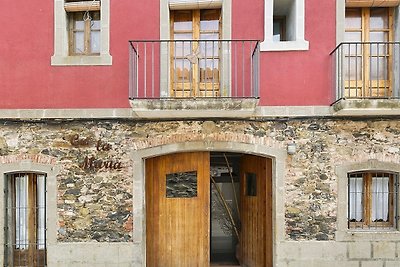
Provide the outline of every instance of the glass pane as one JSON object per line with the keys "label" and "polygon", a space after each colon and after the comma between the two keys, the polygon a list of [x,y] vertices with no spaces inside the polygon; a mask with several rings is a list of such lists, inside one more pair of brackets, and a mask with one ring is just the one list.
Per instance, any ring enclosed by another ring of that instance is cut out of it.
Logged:
{"label": "glass pane", "polygon": [[344,35],[345,42],[361,42],[362,40],[362,36],[361,32],[345,32],[345,37]]}
{"label": "glass pane", "polygon": [[[200,53],[202,57],[206,57],[204,56],[210,57],[215,56],[213,57],[218,57],[219,51],[219,42],[207,41],[209,42],[201,42],[199,43],[200,47]],[[204,36],[202,34],[201,37],[203,41]],[[213,39],[212,36],[211,39]]]}
{"label": "glass pane", "polygon": [[84,32],[76,32],[74,33],[75,39],[75,53],[79,54],[84,53]]}
{"label": "glass pane", "polygon": [[177,30],[191,31],[192,29],[192,12],[190,11],[175,11],[174,14],[174,28],[175,32]]}
{"label": "glass pane", "polygon": [[200,24],[200,30],[203,31],[218,31],[219,29],[219,22],[218,20],[216,21],[201,21]]}
{"label": "glass pane", "polygon": [[273,41],[276,42],[282,41],[282,35],[281,37],[282,27],[283,27],[281,21],[282,20],[274,20],[273,23]]}
{"label": "glass pane", "polygon": [[175,33],[174,36],[174,40],[190,40],[194,39],[192,37],[192,33]]}
{"label": "glass pane", "polygon": [[371,47],[370,54],[373,56],[378,56],[378,55],[382,57],[389,57],[389,52],[391,48],[391,45],[387,43],[380,43],[378,44],[373,44]]}
{"label": "glass pane", "polygon": [[257,194],[257,189],[256,174],[254,173],[246,173],[246,195],[249,196],[256,196]]}
{"label": "glass pane", "polygon": [[15,177],[15,241],[17,249],[27,249],[29,244],[28,231],[28,213],[29,209],[28,204],[28,175],[24,175]]}
{"label": "glass pane", "polygon": [[205,60],[203,59],[199,61],[200,73],[200,81],[203,82],[212,82],[216,83],[219,82],[219,61],[218,59],[212,60],[213,59]]}
{"label": "glass pane", "polygon": [[75,29],[78,30],[84,30],[85,24],[86,23],[82,20],[76,20],[75,23]]}
{"label": "glass pane", "polygon": [[188,59],[175,59],[173,69],[174,67],[174,82],[189,82],[191,79],[191,65]]}
{"label": "glass pane", "polygon": [[370,32],[370,41],[373,42],[387,42],[388,40],[388,33],[386,32]]}
{"label": "glass pane", "polygon": [[359,8],[348,8],[350,9],[346,9],[345,18],[345,28],[348,29],[361,29],[362,22],[361,17],[361,9]]}
{"label": "glass pane", "polygon": [[362,44],[358,43],[353,43],[349,44],[344,44],[342,45],[343,53],[347,56],[357,56],[355,55],[361,56],[363,53],[363,49],[369,49],[369,45]]}
{"label": "glass pane", "polygon": [[359,222],[363,220],[363,205],[362,201],[363,197],[363,178],[361,177],[350,177],[349,180],[349,193],[348,191],[349,197],[349,207],[348,216],[349,216],[348,220],[351,222]]}
{"label": "glass pane", "polygon": [[373,29],[385,29],[389,28],[388,17],[388,9],[386,8],[371,8],[370,11],[370,28]]}
{"label": "glass pane", "polygon": [[389,177],[372,177],[372,203],[371,220],[374,222],[389,222]]}
{"label": "glass pane", "polygon": [[201,10],[200,11],[200,20],[203,21],[218,21],[219,19],[220,14],[220,10],[218,9],[203,9]]}
{"label": "glass pane", "polygon": [[192,29],[192,22],[190,21],[188,22],[175,22],[174,25],[174,30],[176,31],[180,30],[184,30],[191,31]]}
{"label": "glass pane", "polygon": [[387,80],[388,71],[387,64],[388,60],[387,58],[379,57],[370,57],[371,61],[370,72],[371,80]]}
{"label": "glass pane", "polygon": [[92,20],[91,23],[91,30],[100,30],[100,28],[101,24],[99,20]]}
{"label": "glass pane", "polygon": [[100,53],[100,31],[92,31],[91,34],[91,52],[94,53]]}
{"label": "glass pane", "polygon": [[219,37],[218,33],[201,33],[200,36],[200,40],[218,40],[219,38]]}
{"label": "glass pane", "polygon": [[[344,65],[344,77],[345,81],[346,81],[353,80],[351,81],[357,80],[361,80],[362,74],[362,58],[360,57],[346,57],[345,60],[343,67]],[[361,85],[362,84],[358,85],[361,86]]]}
{"label": "glass pane", "polygon": [[167,174],[166,177],[166,198],[190,198],[197,197],[197,171],[190,171],[188,172],[182,172]]}
{"label": "glass pane", "polygon": [[190,54],[191,54],[193,45],[193,42],[192,42],[186,41],[188,42],[174,42],[174,53],[175,57],[185,57]]}

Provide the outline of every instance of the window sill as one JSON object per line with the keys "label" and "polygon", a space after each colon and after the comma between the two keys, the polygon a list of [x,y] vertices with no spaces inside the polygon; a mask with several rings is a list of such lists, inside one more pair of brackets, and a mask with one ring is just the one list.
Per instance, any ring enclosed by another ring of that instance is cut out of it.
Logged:
{"label": "window sill", "polygon": [[335,235],[336,237],[336,241],[386,241],[384,240],[393,241],[400,241],[400,231],[399,231],[395,229],[385,229],[379,230],[376,229],[372,230],[353,230],[341,231],[337,231]]}
{"label": "window sill", "polygon": [[54,66],[58,66],[89,65],[112,65],[112,56],[108,54],[104,54],[106,55],[94,56],[57,56],[55,55],[51,57],[51,65]]}
{"label": "window sill", "polygon": [[260,50],[263,51],[302,51],[309,50],[309,42],[304,40],[297,40],[295,41],[274,42],[272,41],[265,41],[260,44]]}
{"label": "window sill", "polygon": [[332,105],[332,112],[334,115],[351,116],[373,116],[396,115],[400,115],[400,99],[341,99],[333,104]]}

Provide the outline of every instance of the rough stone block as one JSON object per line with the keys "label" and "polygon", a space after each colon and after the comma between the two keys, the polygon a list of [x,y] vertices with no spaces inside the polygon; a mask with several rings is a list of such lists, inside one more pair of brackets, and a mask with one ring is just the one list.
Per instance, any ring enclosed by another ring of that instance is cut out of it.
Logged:
{"label": "rough stone block", "polygon": [[348,244],[348,254],[350,259],[366,259],[371,258],[371,243],[369,242],[353,242]]}
{"label": "rough stone block", "polygon": [[400,265],[400,259],[396,261],[386,261],[385,263],[385,267],[399,267]]}
{"label": "rough stone block", "polygon": [[361,263],[361,267],[383,267],[384,265],[384,261],[362,261]]}
{"label": "rough stone block", "polygon": [[382,258],[391,259],[395,258],[396,246],[396,244],[391,242],[376,242],[372,244],[373,250],[373,258]]}

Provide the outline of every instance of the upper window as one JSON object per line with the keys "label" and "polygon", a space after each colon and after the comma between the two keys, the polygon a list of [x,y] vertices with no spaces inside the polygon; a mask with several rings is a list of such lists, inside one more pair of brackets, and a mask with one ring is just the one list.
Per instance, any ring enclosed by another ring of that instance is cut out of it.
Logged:
{"label": "upper window", "polygon": [[69,0],[55,0],[55,29],[54,52],[52,59],[52,65],[110,65],[112,61],[109,51],[109,0],[89,0],[85,1]]}
{"label": "upper window", "polygon": [[6,175],[5,198],[5,216],[6,220],[5,227],[5,266],[47,266],[46,259],[46,187],[46,176],[41,174],[29,173],[16,173],[14,174]]}
{"label": "upper window", "polygon": [[261,43],[261,51],[274,51],[297,50],[309,50],[309,42],[304,40],[305,19],[304,12],[305,8],[304,4],[304,0],[287,0],[283,1],[265,0],[264,21],[264,42]]}
{"label": "upper window", "polygon": [[68,14],[69,20],[69,55],[100,55],[100,12],[96,11],[94,12],[72,12]]}
{"label": "upper window", "polygon": [[392,173],[378,172],[357,172],[348,174],[348,229],[384,229],[397,228],[396,218],[398,209],[397,207],[398,199],[398,176]]}
{"label": "upper window", "polygon": [[392,66],[394,49],[393,40],[393,30],[394,26],[393,19],[393,8],[371,7],[373,8],[365,7],[361,8],[346,8],[345,19],[345,33],[344,37],[345,43],[342,48],[345,54],[343,68],[345,93],[345,97],[391,97],[393,89],[393,79]]}

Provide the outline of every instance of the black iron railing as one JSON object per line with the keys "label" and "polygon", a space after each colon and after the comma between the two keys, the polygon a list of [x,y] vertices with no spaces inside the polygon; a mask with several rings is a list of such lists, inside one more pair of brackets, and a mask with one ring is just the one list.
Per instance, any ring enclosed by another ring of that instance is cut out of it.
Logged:
{"label": "black iron railing", "polygon": [[255,40],[147,40],[143,41],[129,41],[130,60],[129,65],[129,99],[192,98],[220,97],[243,98],[257,98],[259,94],[259,42]]}
{"label": "black iron railing", "polygon": [[336,99],[349,98],[398,98],[400,71],[399,72],[400,50],[400,42],[345,42],[338,45],[331,53],[333,64],[333,85]]}

